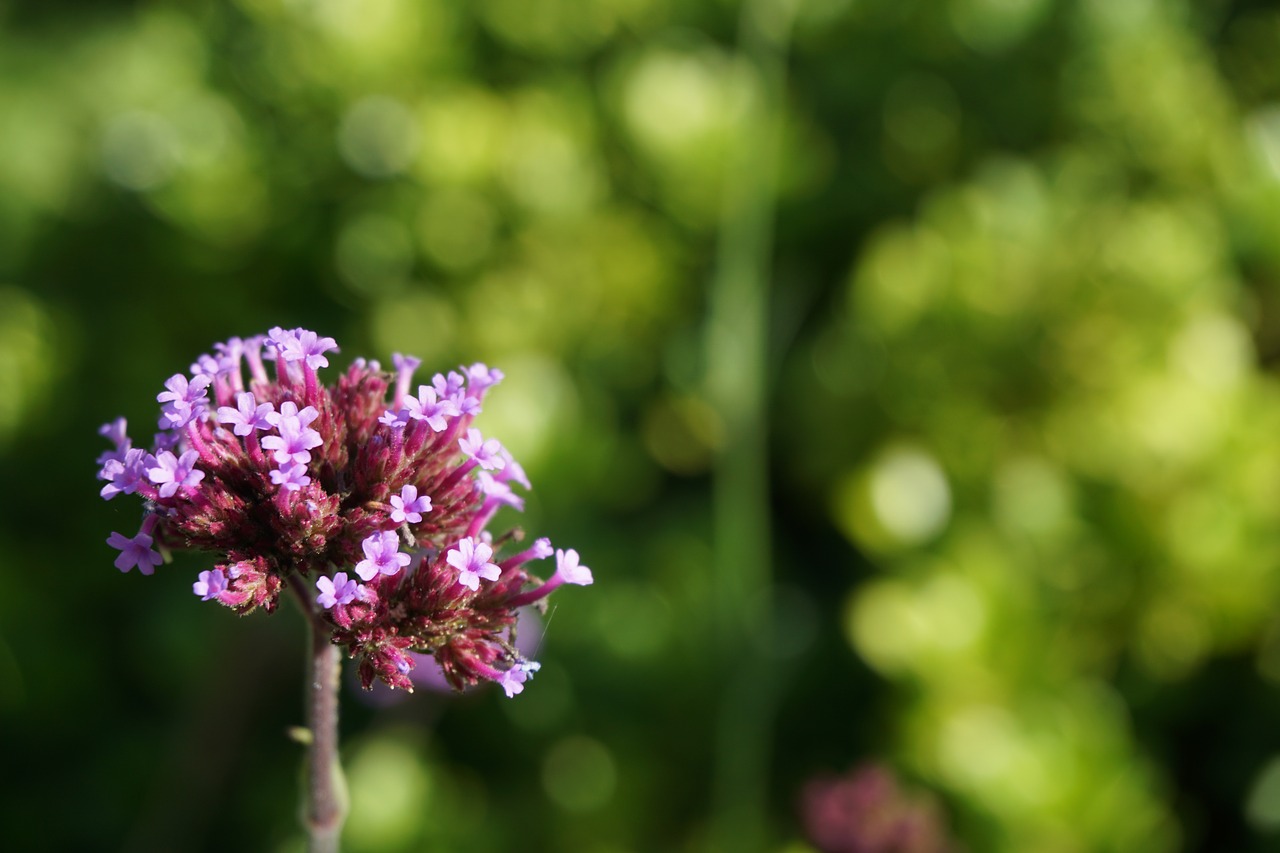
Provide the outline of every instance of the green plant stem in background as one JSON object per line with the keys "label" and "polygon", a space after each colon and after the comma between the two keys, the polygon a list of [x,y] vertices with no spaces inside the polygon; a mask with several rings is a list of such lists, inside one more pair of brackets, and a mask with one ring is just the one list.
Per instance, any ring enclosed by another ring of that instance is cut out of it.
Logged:
{"label": "green plant stem in background", "polygon": [[740,58],[756,86],[743,113],[725,175],[725,205],[720,225],[716,275],[711,286],[707,334],[707,392],[723,420],[726,441],[716,463],[714,493],[714,568],[719,662],[726,679],[718,718],[714,785],[716,850],[743,853],[763,849],[767,841],[769,747],[776,700],[776,667],[768,654],[773,630],[770,570],[771,534],[769,525],[766,422],[769,291],[775,187],[775,168],[780,142],[786,53],[794,3],[789,0],[750,0],[743,7],[740,22]]}

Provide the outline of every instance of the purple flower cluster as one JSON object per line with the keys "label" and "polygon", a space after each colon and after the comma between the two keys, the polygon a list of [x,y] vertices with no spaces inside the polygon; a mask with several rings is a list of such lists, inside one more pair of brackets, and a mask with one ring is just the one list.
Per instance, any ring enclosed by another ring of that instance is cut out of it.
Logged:
{"label": "purple flower cluster", "polygon": [[[158,432],[149,451],[133,447],[122,418],[99,430],[115,447],[98,458],[103,499],[134,493],[144,499],[144,523],[133,538],[113,532],[107,543],[118,550],[115,567],[150,575],[166,550],[189,549],[213,552],[218,563],[192,584],[195,594],[246,614],[260,607],[271,613],[287,586],[358,663],[366,689],[377,679],[411,691],[412,653],[432,654],[455,689],[492,680],[513,697],[539,667],[516,650],[516,608],[539,603],[560,584],[591,584],[592,576],[573,550],[554,551],[546,538],[521,551],[510,547],[524,536],[517,528],[495,537],[487,528],[499,508],[524,504],[511,485],[530,486],[524,472],[497,439],[485,439],[472,424],[488,389],[503,375],[481,364],[440,375],[410,394],[418,358],[394,355],[395,374],[382,371],[378,363],[358,360],[329,387],[316,376],[337,343],[307,330],[274,328],[265,336],[230,340],[165,382]],[[556,571],[546,582],[529,573],[528,565],[556,554]]]}
{"label": "purple flower cluster", "polygon": [[957,849],[951,841],[946,821],[937,803],[927,793],[917,794],[903,788],[892,770],[880,764],[865,764],[842,776],[824,776],[811,780],[803,789],[801,801],[802,818],[807,835],[821,853],[949,853]]}

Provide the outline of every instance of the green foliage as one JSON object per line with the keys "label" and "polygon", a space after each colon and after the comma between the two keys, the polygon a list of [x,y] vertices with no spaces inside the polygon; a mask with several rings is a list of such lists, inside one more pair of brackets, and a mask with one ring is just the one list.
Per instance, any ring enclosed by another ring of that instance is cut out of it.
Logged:
{"label": "green foliage", "polygon": [[[419,695],[386,707],[344,697],[353,850],[711,850],[715,739],[726,680],[714,577],[711,468],[733,431],[706,392],[703,333],[733,155],[774,93],[737,43],[740,8],[720,1],[207,0],[191,2],[0,6],[0,464],[8,490],[0,525],[0,722],[8,771],[1,815],[19,849],[297,849],[293,746],[282,733],[301,718],[302,626],[293,613],[239,621],[189,594],[199,561],[181,560],[150,579],[116,574],[103,539],[137,520],[94,496],[95,426],[121,413],[145,436],[160,383],[217,340],[278,325],[306,325],[338,339],[344,354],[414,352],[431,371],[481,359],[507,372],[482,420],[530,471],[529,527],[579,549],[598,583],[562,597],[545,626],[542,672],[521,697]],[[795,802],[805,778],[870,758],[889,762],[940,797],[969,850],[1271,850],[1279,831],[1280,390],[1272,367],[1280,348],[1280,14],[1257,3],[1160,0],[796,0],[781,98],[767,408],[779,647],[733,650],[782,670],[770,737],[766,850],[803,849]]]}

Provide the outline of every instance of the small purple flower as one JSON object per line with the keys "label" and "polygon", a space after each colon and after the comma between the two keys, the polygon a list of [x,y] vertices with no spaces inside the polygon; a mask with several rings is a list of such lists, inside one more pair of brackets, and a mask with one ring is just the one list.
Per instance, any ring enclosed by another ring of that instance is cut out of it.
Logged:
{"label": "small purple flower", "polygon": [[556,574],[564,583],[580,585],[591,585],[593,581],[592,571],[587,567],[579,564],[579,556],[575,549],[562,550],[556,549],[557,568]]}
{"label": "small purple flower", "polygon": [[398,535],[393,531],[383,531],[371,535],[362,541],[362,550],[367,558],[356,564],[355,570],[362,580],[369,581],[380,573],[386,575],[395,575],[412,561],[410,555],[398,552]]}
{"label": "small purple flower", "polygon": [[241,343],[241,350],[249,370],[252,381],[264,384],[269,382],[264,363],[264,352],[263,348],[267,338],[262,335],[256,335],[245,339]]}
{"label": "small purple flower", "polygon": [[379,422],[394,429],[402,429],[408,424],[411,418],[408,408],[402,408],[397,411],[388,408],[379,418]]}
{"label": "small purple flower", "polygon": [[338,350],[336,342],[332,337],[320,338],[315,332],[303,329],[284,330],[277,326],[270,331],[269,339],[285,362],[296,362],[305,360],[308,366],[313,370],[328,366],[328,360],[323,353]]}
{"label": "small purple flower", "polygon": [[403,487],[400,495],[394,495],[389,499],[392,506],[391,519],[398,524],[411,523],[418,523],[422,521],[421,513],[428,512],[432,509],[431,498],[426,495],[419,496],[415,485],[410,484]]}
{"label": "small purple flower", "polygon": [[526,489],[533,489],[523,468],[506,449],[502,447],[501,454],[505,464],[497,478],[505,482],[513,481],[520,484]]}
{"label": "small purple flower", "polygon": [[220,593],[225,591],[228,587],[228,580],[222,568],[215,568],[211,570],[199,572],[197,581],[193,583],[193,593],[206,601],[216,597]]}
{"label": "small purple flower", "polygon": [[459,541],[456,548],[449,550],[446,556],[447,563],[459,570],[458,583],[474,591],[479,590],[479,582],[481,578],[491,581],[497,581],[501,574],[500,567],[489,561],[493,553],[489,545],[482,542],[478,543],[470,536]]}
{"label": "small purple flower", "polygon": [[245,343],[240,337],[233,337],[224,343],[220,342],[214,345],[219,367],[218,374],[232,374],[239,370],[241,359],[245,351]]}
{"label": "small purple flower", "polygon": [[523,691],[525,682],[533,677],[531,676],[540,669],[540,663],[529,661],[522,661],[515,664],[503,673],[498,683],[502,686],[508,698],[512,698]]}
{"label": "small purple flower", "polygon": [[497,439],[484,440],[478,429],[472,428],[467,431],[466,437],[459,440],[459,445],[463,453],[469,457],[474,458],[481,467],[487,470],[501,470],[506,464],[501,452],[503,448]]}
{"label": "small purple flower", "polygon": [[476,474],[478,484],[485,495],[505,505],[510,506],[518,510],[523,510],[524,500],[518,495],[504,482],[483,470]]}
{"label": "small purple flower", "polygon": [[433,376],[432,383],[440,399],[452,399],[459,396],[465,385],[465,378],[460,374],[451,370],[447,377],[438,373]]}
{"label": "small purple flower", "polygon": [[397,372],[397,378],[394,402],[400,402],[408,394],[414,371],[421,365],[421,359],[393,352],[392,362]]}
{"label": "small purple flower", "polygon": [[164,383],[168,390],[157,395],[156,399],[163,404],[159,427],[166,429],[180,429],[202,414],[207,403],[206,391],[211,381],[209,376],[201,374],[189,379],[184,374],[176,374]]}
{"label": "small purple flower", "polygon": [[147,532],[140,532],[131,539],[113,531],[106,543],[122,552],[115,560],[114,565],[122,572],[127,572],[136,565],[143,575],[152,575],[155,567],[163,561],[161,555],[152,550],[153,539]]}
{"label": "small purple flower", "polygon": [[267,413],[266,417],[269,423],[277,428],[279,435],[262,438],[261,445],[264,449],[273,451],[276,464],[283,465],[291,461],[295,463],[309,463],[311,458],[310,449],[322,445],[323,441],[319,433],[308,426],[320,415],[313,406],[308,406],[300,411],[292,400],[281,403],[280,411]]}
{"label": "small purple flower", "polygon": [[421,359],[417,357],[403,354],[397,352],[392,354],[392,364],[396,368],[398,375],[412,374],[421,364]]}
{"label": "small purple flower", "polygon": [[109,480],[108,484],[101,489],[100,494],[105,500],[110,500],[120,493],[131,494],[135,492],[139,483],[144,481],[147,455],[143,448],[130,448],[125,452],[123,460],[108,460],[99,475],[101,479]]}
{"label": "small purple flower", "polygon": [[183,453],[181,457],[176,457],[172,452],[165,450],[154,456],[148,456],[146,463],[153,463],[145,471],[150,482],[160,487],[158,495],[162,498],[172,497],[180,487],[195,487],[204,477],[204,472],[194,467],[195,463],[199,458],[198,452],[193,450]]}
{"label": "small purple flower", "polygon": [[212,356],[208,354],[201,354],[194,363],[190,365],[190,371],[194,376],[205,375],[212,379],[217,377],[221,370],[220,362]]}
{"label": "small purple flower", "polygon": [[255,430],[268,430],[272,425],[269,417],[274,411],[274,406],[269,402],[257,403],[254,395],[249,392],[237,393],[237,408],[225,406],[218,409],[218,418],[225,425],[232,426],[234,434],[238,436],[247,436]]}
{"label": "small purple flower", "polygon": [[[98,457],[97,462],[98,466],[105,466],[109,461],[113,460],[122,462],[127,451],[133,446],[126,432],[127,426],[126,418],[121,417],[112,422],[102,425],[99,430],[99,434],[111,441],[114,446],[113,450],[106,451]],[[99,477],[103,479],[109,479],[100,472]]]}
{"label": "small purple flower", "polygon": [[451,400],[438,398],[436,390],[430,386],[422,385],[419,389],[417,398],[411,397],[405,397],[405,406],[411,418],[418,420],[425,420],[434,432],[442,432],[447,426],[446,417],[458,417],[459,413],[458,406]]}
{"label": "small purple flower", "polygon": [[545,559],[553,554],[553,549],[548,537],[541,537],[534,542],[530,552],[530,559]]}
{"label": "small purple flower", "polygon": [[482,396],[483,392],[503,379],[504,375],[501,370],[488,368],[485,364],[478,362],[465,369],[467,376],[467,386],[470,396]]}
{"label": "small purple flower", "polygon": [[307,466],[301,463],[297,463],[287,467],[283,465],[279,468],[272,470],[269,475],[272,483],[280,486],[289,491],[297,491],[310,484],[311,479],[307,474]]}
{"label": "small purple flower", "polygon": [[324,608],[329,609],[336,605],[345,605],[356,599],[360,585],[353,579],[348,579],[346,572],[339,572],[331,579],[326,576],[321,576],[316,583],[317,588],[320,592],[315,601]]}
{"label": "small purple flower", "polygon": [[123,417],[119,417],[112,421],[102,425],[98,430],[98,434],[109,440],[119,449],[129,443],[127,432],[127,420]]}

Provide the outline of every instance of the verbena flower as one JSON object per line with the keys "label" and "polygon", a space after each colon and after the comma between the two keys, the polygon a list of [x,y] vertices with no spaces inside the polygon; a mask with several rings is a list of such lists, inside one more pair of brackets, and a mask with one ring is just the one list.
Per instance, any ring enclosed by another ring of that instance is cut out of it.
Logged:
{"label": "verbena flower", "polygon": [[905,789],[887,766],[868,764],[854,769],[844,776],[822,775],[805,784],[801,798],[802,821],[810,839],[821,853],[953,853],[957,848],[952,842],[945,817],[934,798],[926,792],[917,793]]}
{"label": "verbena flower", "polygon": [[[591,584],[592,577],[573,550],[555,552],[546,538],[523,550],[514,547],[524,536],[518,528],[496,535],[487,528],[499,508],[523,503],[510,484],[529,485],[524,472],[497,439],[485,439],[472,424],[488,390],[503,376],[480,363],[434,378],[410,394],[418,358],[394,355],[395,374],[385,372],[373,361],[358,360],[329,387],[317,377],[337,343],[307,330],[273,328],[265,337],[233,338],[164,383],[158,432],[149,452],[133,445],[120,418],[99,431],[114,446],[98,458],[103,499],[134,493],[144,501],[144,523],[135,537],[114,533],[107,542],[121,552],[115,566],[150,574],[168,550],[211,551],[217,564],[192,584],[194,593],[244,614],[260,608],[272,613],[286,587],[328,627],[332,641],[356,659],[364,687],[377,680],[412,691],[413,653],[432,655],[455,689],[492,680],[513,697],[539,667],[518,652],[515,634],[518,607],[538,602],[563,583]],[[530,573],[528,564],[556,554],[556,571],[546,582]]]}

